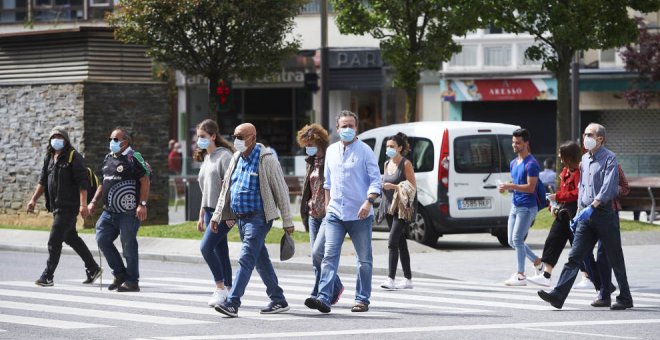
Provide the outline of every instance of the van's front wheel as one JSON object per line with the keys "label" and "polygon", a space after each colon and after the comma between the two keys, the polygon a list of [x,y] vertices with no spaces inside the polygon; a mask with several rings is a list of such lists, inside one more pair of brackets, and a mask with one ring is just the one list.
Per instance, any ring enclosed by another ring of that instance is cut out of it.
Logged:
{"label": "van's front wheel", "polygon": [[427,214],[422,207],[418,204],[417,210],[414,221],[409,224],[408,233],[408,237],[416,242],[424,244],[430,246],[436,246],[438,238],[438,235],[430,221],[430,219]]}

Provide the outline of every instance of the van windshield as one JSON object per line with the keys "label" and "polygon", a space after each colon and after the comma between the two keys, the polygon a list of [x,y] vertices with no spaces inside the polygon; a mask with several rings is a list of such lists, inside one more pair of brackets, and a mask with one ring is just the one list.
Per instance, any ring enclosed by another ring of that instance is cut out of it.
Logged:
{"label": "van windshield", "polygon": [[[457,137],[454,141],[454,165],[456,173],[496,173],[509,172],[509,162],[506,155],[508,155],[503,147],[507,146],[509,151],[511,148],[510,143],[511,137],[506,135],[474,135],[470,136]],[[506,138],[508,138],[508,142],[503,144]]]}

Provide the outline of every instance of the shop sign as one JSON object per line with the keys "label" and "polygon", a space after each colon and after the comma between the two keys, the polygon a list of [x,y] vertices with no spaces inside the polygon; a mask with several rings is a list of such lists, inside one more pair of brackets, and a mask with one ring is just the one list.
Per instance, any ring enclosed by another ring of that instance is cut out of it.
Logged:
{"label": "shop sign", "polygon": [[447,79],[440,82],[442,101],[514,101],[537,100],[557,100],[557,83],[555,79],[494,79],[472,80],[457,80]]}
{"label": "shop sign", "polygon": [[[250,84],[290,84],[303,85],[305,78],[305,73],[302,71],[288,71],[283,69],[279,72],[271,73],[261,78],[258,78],[251,82],[246,80],[238,79],[233,80],[233,85]],[[186,83],[188,86],[203,85],[208,85],[208,79],[202,75],[195,75],[193,76],[186,76]]]}
{"label": "shop sign", "polygon": [[331,50],[329,54],[329,68],[334,69],[347,69],[370,68],[377,68],[382,67],[382,63],[381,59],[380,50]]}

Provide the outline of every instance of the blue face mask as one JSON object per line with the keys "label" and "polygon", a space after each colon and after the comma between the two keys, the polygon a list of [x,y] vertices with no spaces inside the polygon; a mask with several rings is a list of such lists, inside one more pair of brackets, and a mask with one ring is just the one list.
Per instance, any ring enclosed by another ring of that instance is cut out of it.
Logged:
{"label": "blue face mask", "polygon": [[315,147],[306,147],[306,154],[309,156],[314,156],[316,155],[318,150],[317,147],[313,146]]}
{"label": "blue face mask", "polygon": [[63,149],[64,145],[64,139],[54,138],[50,140],[50,144],[53,149],[57,151]]}
{"label": "blue face mask", "polygon": [[210,144],[210,140],[209,139],[200,137],[197,141],[197,146],[202,149],[206,149],[208,148]]}
{"label": "blue face mask", "polygon": [[390,158],[392,158],[396,156],[398,154],[395,148],[387,147],[386,151],[386,155]]}
{"label": "blue face mask", "polygon": [[109,146],[110,151],[115,154],[119,152],[121,148],[121,142],[117,141],[118,142],[112,141],[110,141]]}
{"label": "blue face mask", "polygon": [[341,140],[345,142],[349,142],[354,140],[356,133],[354,129],[350,128],[343,128],[339,129],[339,135]]}

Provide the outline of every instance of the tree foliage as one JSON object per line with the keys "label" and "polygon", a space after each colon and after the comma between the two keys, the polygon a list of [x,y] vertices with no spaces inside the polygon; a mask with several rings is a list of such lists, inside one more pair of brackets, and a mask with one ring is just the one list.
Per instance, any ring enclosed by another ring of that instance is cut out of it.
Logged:
{"label": "tree foliage", "polygon": [[286,56],[296,52],[299,45],[297,39],[291,37],[295,16],[299,14],[306,0],[271,1],[266,0],[121,0],[117,9],[107,17],[109,23],[115,30],[115,35],[120,41],[139,44],[146,46],[148,55],[158,61],[191,75],[205,75],[209,80],[209,101],[211,118],[217,118],[218,95],[215,90],[220,79],[253,79],[279,69],[281,60]]}
{"label": "tree foliage", "polygon": [[635,40],[638,34],[636,23],[628,14],[629,9],[638,10],[645,13],[658,10],[660,2],[656,0],[542,0],[488,0],[483,8],[488,9],[494,24],[510,32],[519,33],[527,32],[535,37],[536,43],[525,52],[527,58],[534,60],[542,60],[544,67],[553,72],[558,82],[557,119],[557,143],[571,138],[570,101],[570,66],[571,60],[576,51],[592,49],[605,49],[623,46]]}
{"label": "tree foliage", "polygon": [[646,24],[641,18],[636,18],[639,28],[639,39],[633,44],[629,44],[621,54],[621,56],[625,63],[625,70],[637,73],[638,77],[632,81],[632,88],[623,93],[624,97],[632,107],[642,109],[648,108],[651,102],[660,98],[656,84],[660,83],[660,33],[654,33],[650,32]]}
{"label": "tree foliage", "polygon": [[477,1],[463,0],[367,0],[363,1],[347,0],[332,0],[337,16],[336,21],[341,33],[362,35],[369,34],[380,41],[380,46],[384,61],[394,67],[394,86],[405,89],[407,95],[406,110],[406,121],[414,120],[416,109],[417,85],[422,70],[438,70],[443,61],[448,61],[453,54],[461,51],[461,46],[451,39],[456,35],[465,35],[467,31],[479,27],[478,14],[479,8]]}

